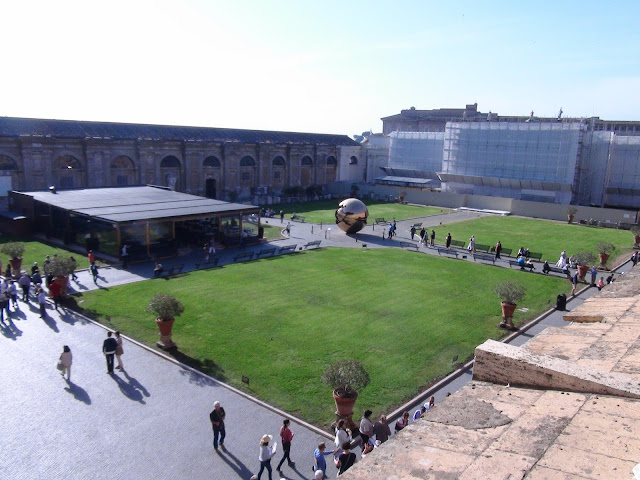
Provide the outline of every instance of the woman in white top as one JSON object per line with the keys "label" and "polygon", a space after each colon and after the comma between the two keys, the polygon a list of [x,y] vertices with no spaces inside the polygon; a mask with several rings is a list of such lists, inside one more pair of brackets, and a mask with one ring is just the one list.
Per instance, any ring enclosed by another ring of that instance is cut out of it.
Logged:
{"label": "woman in white top", "polygon": [[336,428],[335,444],[337,448],[336,452],[339,454],[343,444],[346,442],[351,442],[351,438],[345,429],[345,420],[340,420]]}
{"label": "woman in white top", "polygon": [[59,361],[63,368],[61,371],[61,374],[64,378],[65,372],[67,375],[67,380],[70,381],[70,370],[72,363],[72,354],[69,347],[65,345],[63,348],[63,352],[60,356]]}
{"label": "woman in white top", "polygon": [[116,368],[120,370],[123,370],[123,365],[121,357],[123,354],[123,340],[120,334],[120,331],[116,331],[115,334],[115,338],[117,342],[116,355],[118,365]]}
{"label": "woman in white top", "polygon": [[269,480],[272,480],[272,475],[271,458],[275,455],[276,451],[277,444],[275,442],[272,448],[269,445],[273,437],[270,435],[265,434],[262,438],[260,442],[260,454],[259,452],[260,469],[258,473],[256,478],[260,480],[262,473],[265,468],[268,472]]}
{"label": "woman in white top", "polygon": [[362,449],[364,450],[365,446],[370,438],[373,434],[373,430],[374,426],[370,419],[372,412],[371,410],[366,410],[360,422],[359,430],[362,441]]}

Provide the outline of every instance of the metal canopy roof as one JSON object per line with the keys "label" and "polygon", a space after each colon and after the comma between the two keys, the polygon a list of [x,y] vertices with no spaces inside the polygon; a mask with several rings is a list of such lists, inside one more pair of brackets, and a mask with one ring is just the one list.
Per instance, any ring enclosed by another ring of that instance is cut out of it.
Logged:
{"label": "metal canopy roof", "polygon": [[234,129],[182,126],[153,125],[103,122],[0,117],[0,137],[33,137],[83,139],[193,141],[209,142],[270,143],[311,145],[316,144],[324,145],[359,146],[357,142],[345,135]]}
{"label": "metal canopy roof", "polygon": [[48,191],[16,192],[20,194],[30,196],[36,201],[42,202],[78,214],[110,222],[125,222],[191,216],[199,216],[205,214],[214,214],[230,212],[255,211],[258,206],[230,203],[201,197],[150,186],[140,186],[136,187],[104,188],[69,190],[58,190],[55,194]]}
{"label": "metal canopy roof", "polygon": [[526,189],[548,191],[556,191],[571,192],[572,188],[571,184],[564,184],[557,182],[542,181],[522,179],[501,178],[442,173],[438,173],[438,176],[442,182],[449,182],[501,188],[522,189]]}

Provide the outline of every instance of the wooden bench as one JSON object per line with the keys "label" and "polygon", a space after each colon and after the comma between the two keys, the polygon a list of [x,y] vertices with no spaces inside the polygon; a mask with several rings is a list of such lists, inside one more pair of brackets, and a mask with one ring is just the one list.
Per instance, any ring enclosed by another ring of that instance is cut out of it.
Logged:
{"label": "wooden bench", "polygon": [[485,253],[477,253],[473,254],[474,261],[478,260],[489,261],[494,264],[495,264],[495,256],[491,254]]}
{"label": "wooden bench", "polygon": [[451,240],[450,244],[452,248],[453,247],[460,248],[465,248],[465,242],[463,241],[455,240]]}
{"label": "wooden bench", "polygon": [[280,247],[280,251],[279,254],[283,254],[295,252],[297,245],[290,245],[286,246]]}
{"label": "wooden bench", "polygon": [[383,218],[375,218],[375,223],[379,225],[386,225],[389,223]]}
{"label": "wooden bench", "polygon": [[534,266],[533,264],[529,265],[526,264],[522,265],[515,260],[509,260],[509,263],[510,267],[516,266],[521,268],[521,270],[523,270],[528,267],[531,272],[534,268]]}
{"label": "wooden bench", "polygon": [[407,242],[399,242],[399,246],[402,248],[412,248],[418,251],[418,245],[417,243]]}
{"label": "wooden bench", "polygon": [[476,252],[487,253],[488,253],[491,247],[488,245],[480,244],[476,244],[475,246]]}
{"label": "wooden bench", "polygon": [[545,272],[544,268],[542,273],[547,274],[550,272],[562,274],[567,276],[567,278],[571,278],[571,274],[569,270],[564,270],[561,268],[554,266],[549,265],[546,270]]}
{"label": "wooden bench", "polygon": [[243,253],[239,254],[234,257],[234,262],[245,261],[252,260],[253,258],[253,252],[248,252],[250,253]]}
{"label": "wooden bench", "polygon": [[[501,257],[502,255],[507,256],[511,256],[513,250],[509,248],[504,248],[504,246],[501,250]],[[495,246],[494,246],[490,249],[489,253],[491,253],[495,254]]]}
{"label": "wooden bench", "polygon": [[450,249],[444,248],[437,248],[438,254],[440,255],[442,254],[455,255],[456,260],[458,258],[459,252],[456,250],[449,248]]}
{"label": "wooden bench", "polygon": [[411,225],[417,229],[420,229],[422,227],[422,223],[413,223],[415,224]]}
{"label": "wooden bench", "polygon": [[200,267],[205,268],[209,266],[217,266],[217,265],[219,261],[219,257],[215,256],[211,257],[209,257],[206,261],[195,263],[195,268],[197,269],[202,268]]}
{"label": "wooden bench", "polygon": [[292,220],[304,223],[305,221],[305,216],[300,215],[296,215],[294,219],[293,217]]}
{"label": "wooden bench", "polygon": [[536,260],[540,261],[542,257],[542,253],[540,253],[530,252],[528,256],[529,259]]}
{"label": "wooden bench", "polygon": [[267,256],[274,256],[276,252],[277,248],[275,247],[273,248],[263,249],[259,251],[256,255],[256,258],[266,257]]}
{"label": "wooden bench", "polygon": [[319,248],[320,246],[321,240],[316,240],[318,241],[311,241],[304,245],[304,247],[305,249],[313,247],[315,247]]}

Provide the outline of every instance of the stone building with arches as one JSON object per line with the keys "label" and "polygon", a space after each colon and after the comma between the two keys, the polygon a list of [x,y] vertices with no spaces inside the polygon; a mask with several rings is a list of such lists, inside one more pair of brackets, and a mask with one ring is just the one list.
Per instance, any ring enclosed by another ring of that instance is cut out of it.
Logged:
{"label": "stone building with arches", "polygon": [[320,186],[337,181],[360,181],[364,179],[365,163],[361,159],[361,146],[346,135],[341,135],[193,127],[0,117],[0,196],[6,196],[9,190],[44,190],[54,185],[57,189],[125,186],[146,184],[164,186],[176,191],[223,200],[253,199],[257,193],[279,195],[285,188]]}

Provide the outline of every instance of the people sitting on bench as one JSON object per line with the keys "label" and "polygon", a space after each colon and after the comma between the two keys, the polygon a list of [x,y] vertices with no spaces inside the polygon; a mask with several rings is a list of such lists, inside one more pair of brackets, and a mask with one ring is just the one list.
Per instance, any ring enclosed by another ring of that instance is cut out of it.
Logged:
{"label": "people sitting on bench", "polygon": [[542,268],[542,272],[545,274],[546,274],[551,271],[548,261],[545,260]]}
{"label": "people sitting on bench", "polygon": [[291,220],[295,220],[297,216],[296,212],[293,212],[291,216]]}
{"label": "people sitting on bench", "polygon": [[523,256],[519,256],[517,261],[521,268],[527,267],[533,270],[535,267],[532,261],[530,260],[525,259]]}
{"label": "people sitting on bench", "polygon": [[517,254],[517,258],[522,257],[528,257],[530,253],[530,250],[527,248],[526,250],[524,247],[520,247]]}
{"label": "people sitting on bench", "polygon": [[164,271],[163,267],[159,262],[155,262],[154,275],[156,278],[161,276]]}

